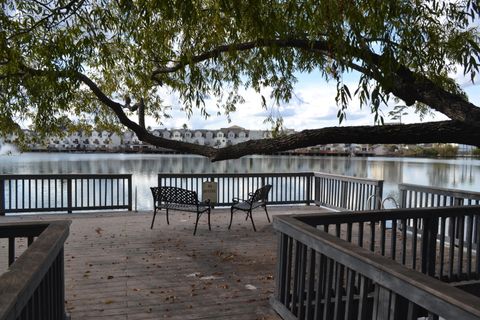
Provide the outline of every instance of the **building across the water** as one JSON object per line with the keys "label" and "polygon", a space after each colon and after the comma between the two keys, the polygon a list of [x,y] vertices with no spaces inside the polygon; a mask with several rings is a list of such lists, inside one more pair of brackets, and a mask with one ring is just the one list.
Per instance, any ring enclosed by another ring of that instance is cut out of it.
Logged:
{"label": "building across the water", "polygon": [[[35,142],[27,137],[33,137],[35,133],[24,129],[27,138],[26,148],[31,151],[58,151],[62,152],[77,151],[104,152],[174,152],[171,150],[154,146],[141,142],[131,130],[121,133],[94,130],[89,132],[79,131],[61,137],[51,136],[40,142]],[[153,135],[173,140],[220,148],[251,140],[255,140],[273,137],[272,131],[266,130],[250,130],[235,125],[229,127],[212,130],[206,129],[155,129],[151,131]],[[360,156],[408,155],[409,146],[402,145],[360,144],[351,143],[351,144],[338,143],[334,144],[321,145],[284,152],[288,154],[315,155]],[[15,144],[17,137],[14,133],[0,138],[0,146],[6,144]],[[471,154],[474,147],[463,145],[456,145],[459,155]],[[281,133],[287,135],[295,133],[294,129],[286,129]],[[424,148],[429,149],[429,145],[418,145]]]}

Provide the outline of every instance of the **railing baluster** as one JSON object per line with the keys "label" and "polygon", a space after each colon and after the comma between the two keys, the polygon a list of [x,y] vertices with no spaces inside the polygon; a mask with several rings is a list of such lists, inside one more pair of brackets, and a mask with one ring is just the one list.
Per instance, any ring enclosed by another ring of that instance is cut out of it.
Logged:
{"label": "railing baluster", "polygon": [[412,245],[412,269],[415,270],[416,270],[417,260],[417,248],[418,228],[418,222],[417,218],[414,218],[410,220],[413,222]]}
{"label": "railing baluster", "polygon": [[325,276],[326,278],[324,292],[324,303],[323,316],[323,320],[328,320],[332,318],[331,314],[332,306],[332,289],[334,274],[334,260],[330,258],[327,258],[327,263]]}
{"label": "railing baluster", "polygon": [[391,234],[390,232],[391,238],[391,247],[390,251],[391,257],[392,260],[396,260],[396,249],[397,231],[397,219],[393,219],[392,221]]}
{"label": "railing baluster", "polygon": [[464,241],[464,235],[465,223],[463,215],[462,217],[458,217],[458,246],[457,255],[458,253],[457,262],[457,273],[458,279],[462,279],[463,267]]}
{"label": "railing baluster", "polygon": [[439,247],[440,254],[439,252],[440,256],[439,269],[440,267],[439,274],[439,279],[441,280],[443,276],[444,271],[445,255],[445,242],[446,222],[447,217],[441,217],[440,236],[440,249]]}
{"label": "railing baluster", "polygon": [[449,222],[449,235],[450,239],[449,254],[449,266],[448,275],[449,281],[453,281],[454,271],[454,261],[455,241],[455,234],[456,224],[455,217],[450,217]]}
{"label": "railing baluster", "polygon": [[306,308],[305,319],[313,319],[314,313],[312,306],[312,302],[315,295],[314,289],[315,279],[315,273],[316,255],[314,249],[308,248],[308,276],[307,288],[306,297]]}

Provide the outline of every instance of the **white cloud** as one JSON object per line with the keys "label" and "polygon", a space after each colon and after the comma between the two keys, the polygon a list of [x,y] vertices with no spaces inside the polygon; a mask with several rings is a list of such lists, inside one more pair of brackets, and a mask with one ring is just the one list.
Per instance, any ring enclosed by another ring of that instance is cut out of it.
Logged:
{"label": "white cloud", "polygon": [[[185,124],[192,129],[214,129],[236,125],[250,129],[270,129],[270,124],[263,122],[270,113],[283,116],[285,127],[297,130],[335,126],[340,125],[336,116],[338,109],[335,102],[336,90],[336,84],[332,82],[326,82],[318,76],[306,75],[304,80],[301,74],[295,89],[295,95],[290,102],[276,106],[269,98],[270,91],[267,87],[261,92],[267,99],[268,110],[261,108],[261,95],[251,89],[240,91],[246,102],[238,105],[236,111],[230,115],[232,121],[229,123],[225,115],[217,116],[218,109],[213,101],[207,102],[206,109],[211,116],[207,119],[202,118],[199,110],[194,110],[192,117],[188,119],[185,113],[180,110],[179,100],[174,94],[168,93],[167,98],[164,98],[167,103],[173,106],[171,114],[173,119],[165,119],[163,128],[180,128]],[[354,96],[347,110],[347,119],[342,122],[342,126],[365,125],[372,125],[374,121],[373,117],[368,107],[360,108],[359,100]],[[471,101],[480,106],[480,86],[472,85],[465,88]],[[421,121],[411,108],[408,115],[402,117],[402,123],[413,123]],[[392,100],[389,105],[382,108],[383,115],[386,122],[393,122],[389,118],[388,113],[395,104]],[[348,76],[348,84],[352,94],[356,88],[358,78],[354,76]],[[444,115],[437,113],[435,117],[428,117],[422,121],[438,121],[447,119]],[[146,125],[158,127],[150,118]]]}

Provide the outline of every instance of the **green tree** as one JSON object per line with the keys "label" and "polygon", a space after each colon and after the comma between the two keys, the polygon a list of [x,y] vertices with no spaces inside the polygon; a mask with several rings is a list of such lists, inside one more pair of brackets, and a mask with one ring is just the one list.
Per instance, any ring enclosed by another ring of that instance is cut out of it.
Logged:
{"label": "green tree", "polygon": [[[67,117],[70,126],[122,124],[134,131],[140,140],[158,146],[203,155],[215,161],[252,154],[280,151],[327,143],[460,143],[480,146],[480,108],[470,102],[454,80],[448,76],[458,69],[474,81],[477,77],[480,55],[478,22],[480,9],[476,0],[441,1],[321,0],[257,0],[253,1],[175,0],[164,1],[142,0],[93,1],[89,0],[1,0],[0,25],[0,128],[5,132],[17,131],[19,122],[30,122],[38,134],[60,131]],[[380,106],[394,99],[399,104],[422,113],[437,110],[451,120],[431,123],[324,128],[304,131],[289,136],[279,135],[272,139],[251,141],[219,149],[164,139],[153,135],[145,128],[143,114],[153,116],[160,122],[169,116],[170,107],[161,101],[160,88],[167,89],[177,93],[188,116],[196,107],[206,116],[205,100],[207,96],[217,98],[221,112],[228,114],[241,106],[240,88],[251,87],[258,91],[265,86],[272,87],[271,96],[278,104],[292,97],[297,73],[319,70],[324,79],[337,82],[338,120],[344,120],[351,97],[357,95],[363,107],[370,108],[376,122],[382,124]],[[353,71],[361,73],[357,88],[350,88],[342,81],[345,74]]]}

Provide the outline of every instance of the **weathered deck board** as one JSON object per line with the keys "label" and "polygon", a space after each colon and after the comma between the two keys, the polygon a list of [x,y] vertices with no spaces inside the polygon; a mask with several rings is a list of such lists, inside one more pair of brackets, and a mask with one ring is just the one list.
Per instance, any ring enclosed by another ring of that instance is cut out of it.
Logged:
{"label": "weathered deck board", "polygon": [[[169,227],[162,212],[157,218],[154,229],[150,230],[151,213],[119,213],[44,216],[40,219],[69,219],[73,221],[70,234],[65,246],[65,282],[67,309],[72,319],[226,319],[279,319],[267,301],[273,292],[276,248],[276,238],[263,210],[254,211],[254,218],[258,232],[253,231],[250,221],[245,221],[244,213],[235,215],[232,229],[228,231],[229,210],[215,209],[212,214],[212,231],[208,231],[206,215],[201,217],[196,237],[192,235],[195,219],[190,213],[172,212]],[[292,213],[321,212],[320,207],[270,207],[270,215]],[[5,219],[39,219],[31,217],[8,217]]]}

